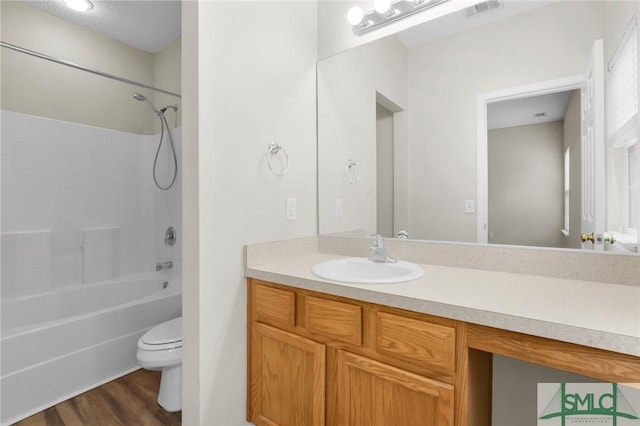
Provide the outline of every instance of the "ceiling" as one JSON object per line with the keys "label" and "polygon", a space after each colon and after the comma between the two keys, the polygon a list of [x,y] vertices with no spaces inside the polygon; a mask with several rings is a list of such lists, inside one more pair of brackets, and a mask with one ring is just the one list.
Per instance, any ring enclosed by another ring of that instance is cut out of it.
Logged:
{"label": "ceiling", "polygon": [[[573,91],[565,91],[550,94],[534,96],[525,98],[499,102],[489,103],[487,107],[487,126],[488,130],[526,125],[543,123],[563,120],[565,116]],[[544,117],[538,115],[544,113]]]}
{"label": "ceiling", "polygon": [[87,12],[77,12],[67,7],[62,0],[22,0],[25,4],[85,27],[134,47],[150,53],[156,53],[181,36],[181,2],[177,0],[91,0],[95,7]]}

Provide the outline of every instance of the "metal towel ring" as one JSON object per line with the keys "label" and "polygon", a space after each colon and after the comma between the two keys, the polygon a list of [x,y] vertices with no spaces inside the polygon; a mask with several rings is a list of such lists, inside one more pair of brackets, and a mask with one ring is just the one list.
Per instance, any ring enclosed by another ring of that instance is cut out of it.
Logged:
{"label": "metal towel ring", "polygon": [[[282,146],[275,141],[271,141],[268,146],[267,159],[267,164],[270,171],[274,174],[278,176],[284,176],[288,172],[290,163],[289,164],[289,159],[288,155]],[[281,172],[276,172],[273,168],[271,164],[271,156],[276,154],[281,151],[285,155],[286,161],[286,168]]]}
{"label": "metal towel ring", "polygon": [[[359,167],[355,161],[348,158],[345,169],[345,173],[347,180],[351,185],[355,185],[359,182],[360,178],[360,171]],[[351,168],[355,168],[355,178],[351,170]]]}

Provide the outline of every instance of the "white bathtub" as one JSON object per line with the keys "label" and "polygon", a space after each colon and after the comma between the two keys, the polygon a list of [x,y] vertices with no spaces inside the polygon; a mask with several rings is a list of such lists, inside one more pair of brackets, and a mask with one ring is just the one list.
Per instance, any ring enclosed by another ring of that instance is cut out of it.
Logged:
{"label": "white bathtub", "polygon": [[91,285],[80,285],[45,294],[1,300],[1,346],[2,352],[0,372],[1,425],[10,424],[53,405],[139,368],[136,361],[137,340],[146,330],[159,323],[181,315],[181,286],[179,282],[171,282],[163,289],[163,276],[154,274]]}

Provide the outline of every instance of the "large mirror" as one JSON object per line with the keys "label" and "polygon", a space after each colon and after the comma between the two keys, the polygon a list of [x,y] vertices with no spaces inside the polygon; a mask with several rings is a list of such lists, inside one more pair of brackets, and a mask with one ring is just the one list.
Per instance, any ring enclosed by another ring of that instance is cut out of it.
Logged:
{"label": "large mirror", "polygon": [[[319,233],[380,233],[390,238],[406,231],[410,239],[508,244],[564,248],[594,247],[626,253],[637,252],[639,211],[637,196],[639,187],[637,136],[627,137],[624,142],[614,141],[611,99],[616,96],[612,70],[626,69],[624,52],[639,53],[635,43],[637,2],[607,1],[534,2],[514,1],[490,2],[496,9],[481,7],[462,10],[318,61],[318,115]],[[592,157],[581,141],[589,136],[590,120],[583,136],[581,128],[585,90],[593,73],[602,73],[603,91],[597,94],[596,133],[601,131],[604,153],[598,153],[604,171],[581,163]],[[595,198],[598,202],[599,241],[582,243],[581,236],[593,232],[581,217]],[[627,126],[638,133],[637,106]],[[626,93],[638,93],[637,82]]]}

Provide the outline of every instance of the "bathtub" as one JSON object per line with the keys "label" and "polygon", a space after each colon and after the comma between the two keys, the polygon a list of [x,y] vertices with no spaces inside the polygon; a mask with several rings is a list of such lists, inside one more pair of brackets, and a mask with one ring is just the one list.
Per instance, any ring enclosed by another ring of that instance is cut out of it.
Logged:
{"label": "bathtub", "polygon": [[136,358],[137,341],[142,334],[154,325],[181,315],[181,283],[174,280],[165,281],[166,275],[148,274],[96,284],[73,286],[48,293],[3,300],[1,304],[1,333],[0,343],[2,352],[0,370],[1,425],[8,425],[67,399],[139,368]]}

